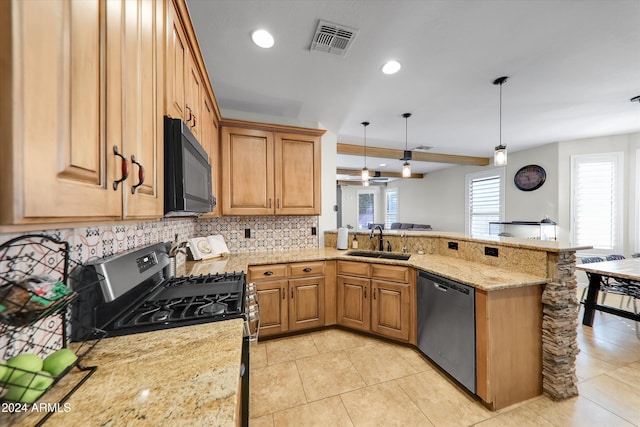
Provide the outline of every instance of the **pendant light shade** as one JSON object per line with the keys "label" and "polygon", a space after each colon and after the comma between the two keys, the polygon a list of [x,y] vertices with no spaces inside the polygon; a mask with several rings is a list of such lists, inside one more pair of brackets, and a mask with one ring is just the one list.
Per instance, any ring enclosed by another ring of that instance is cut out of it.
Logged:
{"label": "pendant light shade", "polygon": [[406,162],[403,165],[402,174],[403,178],[409,178],[411,175],[411,167],[408,161],[412,159],[412,152],[408,150],[408,118],[411,117],[411,113],[405,113],[401,115],[405,120],[405,146],[404,155],[402,159]]}
{"label": "pendant light shade", "polygon": [[499,121],[499,145],[495,147],[494,156],[494,166],[505,166],[507,163],[507,151],[506,146],[502,144],[502,86],[508,79],[507,75],[496,79],[493,83],[495,85],[500,85]]}
{"label": "pendant light shade", "polygon": [[361,177],[364,186],[368,186],[369,184],[369,171],[367,168],[366,147],[366,128],[370,123],[365,121],[361,123],[364,129],[364,166],[361,172]]}

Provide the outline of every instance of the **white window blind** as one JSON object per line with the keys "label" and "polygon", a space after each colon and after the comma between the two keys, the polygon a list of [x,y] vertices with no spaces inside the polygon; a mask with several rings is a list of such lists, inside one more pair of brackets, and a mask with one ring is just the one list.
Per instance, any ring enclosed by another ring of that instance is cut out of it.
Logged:
{"label": "white window blind", "polygon": [[472,235],[485,235],[489,234],[489,222],[501,221],[504,210],[504,169],[496,170],[467,175],[467,224],[466,231]]}
{"label": "white window blind", "polygon": [[387,190],[385,193],[385,228],[390,229],[392,223],[398,222],[398,192],[395,188],[394,190]]}
{"label": "white window blind", "polygon": [[621,202],[622,188],[622,153],[604,153],[595,155],[572,155],[572,235],[574,244],[593,246],[595,251],[618,252],[622,249],[621,237],[622,211]]}

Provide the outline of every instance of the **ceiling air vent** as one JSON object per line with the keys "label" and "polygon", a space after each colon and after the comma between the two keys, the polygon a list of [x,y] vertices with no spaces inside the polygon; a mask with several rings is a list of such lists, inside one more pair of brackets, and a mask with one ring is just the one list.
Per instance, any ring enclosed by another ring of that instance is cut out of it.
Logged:
{"label": "ceiling air vent", "polygon": [[316,29],[311,45],[310,50],[334,54],[341,56],[345,56],[351,46],[354,39],[358,32],[358,30],[344,26],[320,20]]}

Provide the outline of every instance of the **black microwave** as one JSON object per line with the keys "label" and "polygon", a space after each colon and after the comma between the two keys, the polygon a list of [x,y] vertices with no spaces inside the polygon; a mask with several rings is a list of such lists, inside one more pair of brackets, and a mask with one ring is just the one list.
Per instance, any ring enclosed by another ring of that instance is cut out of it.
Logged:
{"label": "black microwave", "polygon": [[164,173],[165,177],[164,194],[164,213],[165,217],[186,216],[196,216],[213,211],[216,201],[212,193],[212,186],[211,182],[212,172],[207,154],[190,130],[187,124],[179,119],[175,119],[164,116]]}

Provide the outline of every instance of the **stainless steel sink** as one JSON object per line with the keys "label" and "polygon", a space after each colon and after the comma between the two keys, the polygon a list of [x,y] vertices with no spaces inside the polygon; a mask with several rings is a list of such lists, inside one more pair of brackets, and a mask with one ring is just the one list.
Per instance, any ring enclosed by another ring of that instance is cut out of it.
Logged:
{"label": "stainless steel sink", "polygon": [[410,254],[401,254],[385,252],[361,251],[349,251],[345,255],[353,256],[373,258],[389,259],[400,260],[406,260],[410,259]]}

